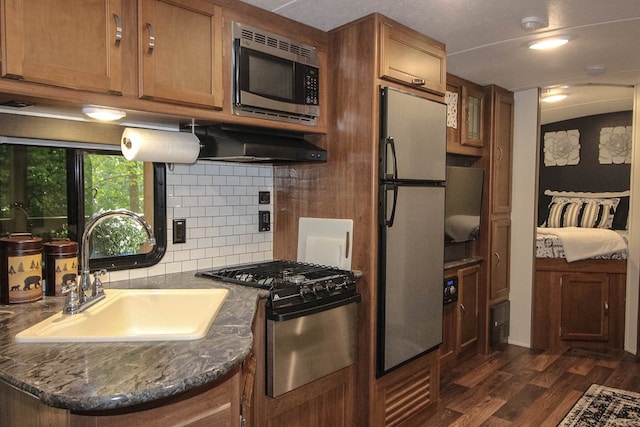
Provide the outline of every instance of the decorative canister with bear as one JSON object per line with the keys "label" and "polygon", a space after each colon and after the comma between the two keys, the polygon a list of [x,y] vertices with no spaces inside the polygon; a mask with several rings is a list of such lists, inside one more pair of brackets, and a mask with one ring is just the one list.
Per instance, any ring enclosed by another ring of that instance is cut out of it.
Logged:
{"label": "decorative canister with bear", "polygon": [[78,266],[78,246],[77,242],[66,239],[61,240],[55,240],[44,244],[45,276],[45,295],[50,296],[57,296],[62,295],[62,286],[77,280]]}
{"label": "decorative canister with bear", "polygon": [[5,304],[21,303],[34,301],[42,298],[42,257],[43,243],[41,237],[35,237],[29,233],[15,233],[7,237],[0,238],[0,303]]}

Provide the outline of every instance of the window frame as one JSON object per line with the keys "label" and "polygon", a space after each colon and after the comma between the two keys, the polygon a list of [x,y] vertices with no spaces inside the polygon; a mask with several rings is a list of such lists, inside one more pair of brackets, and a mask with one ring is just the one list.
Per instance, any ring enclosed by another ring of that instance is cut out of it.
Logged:
{"label": "window frame", "polygon": [[[85,153],[96,154],[115,155],[116,147],[107,145],[97,147],[93,143],[84,148],[82,143],[67,141],[45,141],[27,138],[0,138],[0,143],[10,145],[18,145],[44,147],[57,147],[66,149],[67,193],[67,210],[68,238],[78,243],[79,259],[82,252],[82,235],[85,228],[84,175],[83,158]],[[167,243],[166,183],[166,165],[162,163],[152,163],[153,181],[153,230],[156,243],[149,253],[96,258],[90,260],[89,264],[91,271],[102,269],[113,271],[149,267],[158,263],[166,253]]]}

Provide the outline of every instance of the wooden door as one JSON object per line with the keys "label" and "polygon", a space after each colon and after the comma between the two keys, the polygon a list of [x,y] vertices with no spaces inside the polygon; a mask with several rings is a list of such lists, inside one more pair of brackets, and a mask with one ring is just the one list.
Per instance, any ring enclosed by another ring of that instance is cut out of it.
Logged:
{"label": "wooden door", "polygon": [[510,261],[510,227],[511,225],[509,217],[491,221],[491,249],[490,254],[491,258],[490,271],[490,304],[492,304],[508,299],[509,291],[509,277],[510,271],[509,267]]}
{"label": "wooden door", "polygon": [[203,0],[140,0],[139,5],[139,20],[138,24],[140,68],[140,97],[149,99],[204,107],[221,109],[223,101],[222,76],[222,18],[221,8]]}
{"label": "wooden door", "polygon": [[461,352],[472,346],[477,342],[478,336],[478,299],[479,277],[479,267],[476,265],[459,270],[458,274],[459,282],[459,324],[457,342],[458,350]]}
{"label": "wooden door", "polygon": [[456,353],[458,330],[457,332],[458,312],[458,302],[453,302],[443,306],[443,330],[442,341],[439,350],[441,365],[445,365],[454,360]]}
{"label": "wooden door", "polygon": [[609,276],[605,274],[593,274],[572,273],[561,275],[561,313],[560,336],[562,340],[607,341],[609,328]]}
{"label": "wooden door", "polygon": [[493,214],[507,213],[511,213],[511,185],[512,163],[513,128],[513,112],[514,102],[512,93],[499,88],[493,87],[492,98],[492,123],[491,130],[492,134],[491,149],[492,153],[491,178],[492,188],[491,205]]}
{"label": "wooden door", "polygon": [[122,88],[122,61],[121,38],[133,33],[122,27],[122,0],[67,1],[63,0],[5,0],[2,18],[2,25],[4,29],[2,40],[2,77],[90,91],[121,94]]}

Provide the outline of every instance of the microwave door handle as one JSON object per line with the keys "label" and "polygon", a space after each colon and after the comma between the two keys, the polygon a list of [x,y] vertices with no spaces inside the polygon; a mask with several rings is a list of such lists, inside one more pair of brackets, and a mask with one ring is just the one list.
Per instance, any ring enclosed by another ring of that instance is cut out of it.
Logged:
{"label": "microwave door handle", "polygon": [[[384,151],[385,155],[384,159],[385,175],[385,180],[397,180],[398,176],[397,167],[397,160],[395,148],[395,142],[394,137],[390,136],[385,139],[385,149]],[[389,154],[391,155],[392,165],[393,166],[392,173],[387,173],[387,167]]]}

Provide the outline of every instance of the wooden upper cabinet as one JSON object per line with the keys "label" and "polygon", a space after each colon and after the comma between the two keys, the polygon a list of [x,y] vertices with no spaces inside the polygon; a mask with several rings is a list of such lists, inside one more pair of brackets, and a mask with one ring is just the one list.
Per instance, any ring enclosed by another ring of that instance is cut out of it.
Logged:
{"label": "wooden upper cabinet", "polygon": [[140,72],[140,97],[149,99],[210,108],[222,109],[223,102],[222,63],[222,13],[221,8],[203,0],[140,0],[138,17]]}
{"label": "wooden upper cabinet", "polygon": [[416,32],[410,32],[392,25],[386,22],[380,22],[380,77],[406,84],[419,89],[443,95],[446,89],[446,54],[444,45]]}
{"label": "wooden upper cabinet", "polygon": [[450,153],[481,157],[483,155],[485,120],[485,99],[483,87],[451,74],[447,74],[446,88],[447,92],[445,99],[448,105],[447,134],[447,152]]}
{"label": "wooden upper cabinet", "polygon": [[4,8],[1,12],[3,33],[1,67],[2,77],[97,92],[122,94],[122,61],[121,40],[123,36],[122,17],[122,0],[99,0],[70,2],[65,0],[6,0],[2,3]]}
{"label": "wooden upper cabinet", "polygon": [[513,93],[496,86],[489,86],[488,93],[491,104],[490,125],[491,173],[491,214],[510,213],[512,197],[511,190],[513,133],[514,107]]}
{"label": "wooden upper cabinet", "polygon": [[470,84],[462,84],[461,121],[461,144],[467,146],[482,148],[483,144],[483,131],[484,127],[483,122],[484,98],[484,93],[482,88],[478,86]]}

